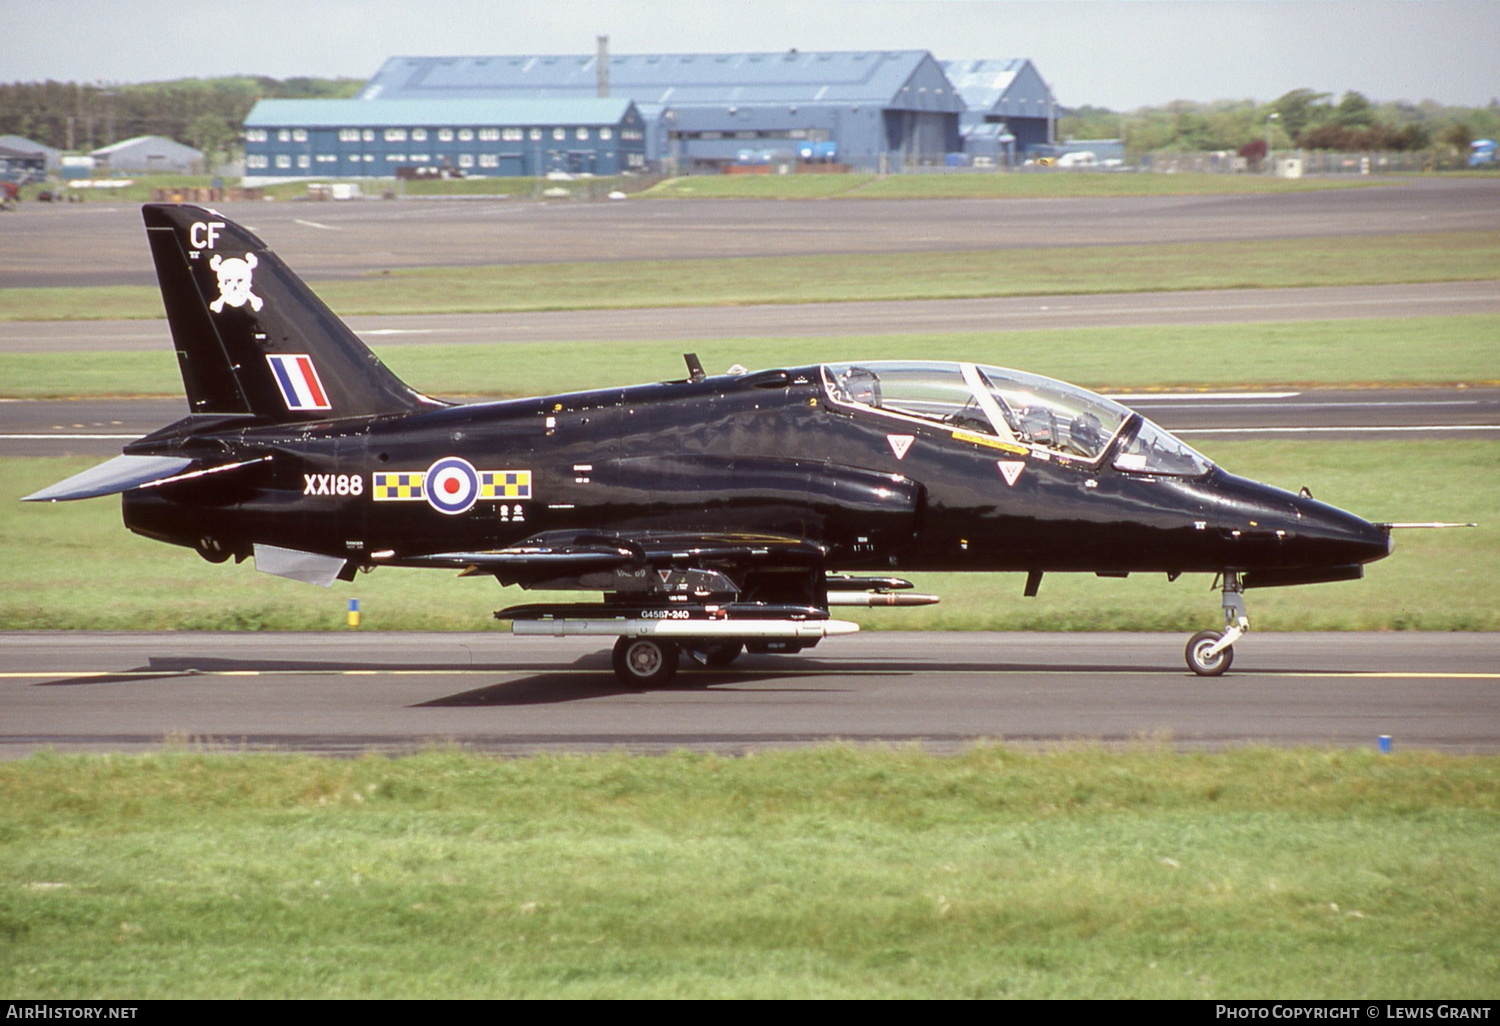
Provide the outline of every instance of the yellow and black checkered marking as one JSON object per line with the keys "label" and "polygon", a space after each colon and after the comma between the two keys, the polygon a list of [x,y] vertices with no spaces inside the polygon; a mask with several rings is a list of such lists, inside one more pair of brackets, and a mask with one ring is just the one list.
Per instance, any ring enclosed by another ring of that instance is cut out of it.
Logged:
{"label": "yellow and black checkered marking", "polygon": [[425,499],[424,485],[426,472],[376,472],[373,476],[373,501],[420,501]]}
{"label": "yellow and black checkered marking", "polygon": [[527,470],[507,470],[503,471],[480,471],[480,499],[499,499],[510,500],[531,498],[531,472]]}
{"label": "yellow and black checkered marking", "polygon": [[[480,485],[478,500],[529,500],[531,496],[531,471],[526,470],[479,471]],[[376,472],[373,476],[373,501],[421,501],[425,499],[424,483],[426,475],[424,471],[405,472]]]}

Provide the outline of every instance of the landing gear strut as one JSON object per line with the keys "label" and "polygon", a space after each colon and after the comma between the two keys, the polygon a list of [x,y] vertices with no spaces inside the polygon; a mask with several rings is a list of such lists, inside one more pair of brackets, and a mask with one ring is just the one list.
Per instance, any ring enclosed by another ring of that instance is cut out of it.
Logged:
{"label": "landing gear strut", "polygon": [[1185,653],[1188,666],[1195,674],[1207,677],[1223,675],[1229,668],[1233,659],[1233,645],[1250,628],[1242,595],[1243,587],[1238,571],[1227,571],[1223,574],[1222,603],[1226,626],[1223,632],[1209,630],[1198,632],[1188,642]]}

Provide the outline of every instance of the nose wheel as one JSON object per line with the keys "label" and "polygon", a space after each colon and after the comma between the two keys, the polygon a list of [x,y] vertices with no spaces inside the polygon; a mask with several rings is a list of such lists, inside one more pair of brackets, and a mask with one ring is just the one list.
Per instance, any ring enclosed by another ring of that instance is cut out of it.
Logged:
{"label": "nose wheel", "polygon": [[1187,645],[1185,653],[1188,666],[1196,675],[1208,677],[1220,676],[1228,670],[1233,660],[1233,645],[1219,645],[1226,632],[1206,630],[1193,635]]}
{"label": "nose wheel", "polygon": [[1215,677],[1224,674],[1233,662],[1233,645],[1250,628],[1242,595],[1243,587],[1237,571],[1226,571],[1223,576],[1222,603],[1226,626],[1223,631],[1204,630],[1193,635],[1186,646],[1185,655],[1188,668],[1198,676]]}

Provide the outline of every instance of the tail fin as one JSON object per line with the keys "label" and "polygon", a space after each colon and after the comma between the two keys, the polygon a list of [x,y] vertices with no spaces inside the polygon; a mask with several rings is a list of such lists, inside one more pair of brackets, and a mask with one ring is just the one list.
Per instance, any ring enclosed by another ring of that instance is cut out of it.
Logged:
{"label": "tail fin", "polygon": [[398,379],[318,297],[254,234],[215,211],[191,205],[146,204],[142,212],[191,412],[258,415],[282,423],[408,412],[441,404],[420,394]]}

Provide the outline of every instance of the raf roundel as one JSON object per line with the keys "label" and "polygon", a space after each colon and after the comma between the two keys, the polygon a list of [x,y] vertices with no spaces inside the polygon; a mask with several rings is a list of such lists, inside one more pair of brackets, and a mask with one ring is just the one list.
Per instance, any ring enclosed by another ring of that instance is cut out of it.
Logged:
{"label": "raf roundel", "polygon": [[426,472],[424,492],[426,500],[433,508],[442,513],[452,515],[464,513],[472,507],[479,497],[480,485],[478,473],[470,463],[459,457],[446,457],[435,462]]}

